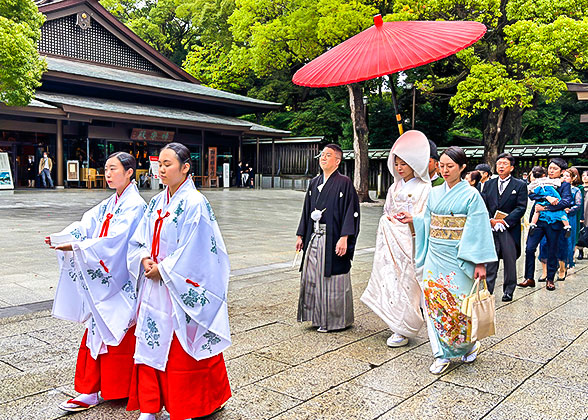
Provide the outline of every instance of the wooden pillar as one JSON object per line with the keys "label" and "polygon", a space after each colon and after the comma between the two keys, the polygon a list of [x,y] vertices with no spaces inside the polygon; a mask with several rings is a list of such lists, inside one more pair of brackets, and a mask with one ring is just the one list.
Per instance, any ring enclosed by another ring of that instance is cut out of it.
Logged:
{"label": "wooden pillar", "polygon": [[271,175],[271,188],[274,188],[275,165],[275,140],[276,139],[272,138],[272,143],[271,162],[271,168],[272,166]]}
{"label": "wooden pillar", "polygon": [[56,132],[57,134],[57,142],[56,140],[57,146],[56,159],[57,169],[57,188],[63,188],[64,184],[64,162],[63,139],[63,129],[62,120],[56,120],[57,128]]}
{"label": "wooden pillar", "polygon": [[255,177],[256,175],[255,186],[256,188],[261,189],[262,187],[262,182],[263,176],[260,172],[260,141],[259,137],[257,137],[256,142],[256,166]]}
{"label": "wooden pillar", "polygon": [[[205,175],[205,165],[204,161],[205,159],[204,140],[204,130],[201,130],[201,176],[204,177]],[[200,178],[202,179],[202,183],[201,187],[203,188],[205,187],[204,182],[204,178]]]}

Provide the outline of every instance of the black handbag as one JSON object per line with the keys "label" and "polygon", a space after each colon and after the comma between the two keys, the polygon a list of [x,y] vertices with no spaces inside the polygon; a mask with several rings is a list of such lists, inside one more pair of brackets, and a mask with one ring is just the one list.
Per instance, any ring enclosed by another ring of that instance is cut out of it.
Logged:
{"label": "black handbag", "polygon": [[588,247],[588,228],[585,226],[583,226],[580,231],[579,236],[577,243],[578,248],[579,247]]}

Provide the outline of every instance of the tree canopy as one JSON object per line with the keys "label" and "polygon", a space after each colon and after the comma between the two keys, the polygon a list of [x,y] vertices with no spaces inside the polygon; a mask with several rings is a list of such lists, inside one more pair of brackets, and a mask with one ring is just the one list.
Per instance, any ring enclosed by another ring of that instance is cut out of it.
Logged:
{"label": "tree canopy", "polygon": [[42,74],[46,69],[46,63],[39,55],[37,48],[37,43],[41,35],[40,29],[45,20],[32,0],[0,0],[0,101],[10,106],[26,106],[34,96],[35,89],[39,87]]}
{"label": "tree canopy", "polygon": [[429,65],[430,73],[418,80],[418,85],[425,93],[453,89],[450,105],[461,117],[471,117],[477,114],[482,117],[482,128],[487,161],[492,162],[508,141],[520,142],[522,132],[522,118],[526,111],[536,107],[539,102],[552,103],[559,99],[566,88],[565,82],[574,80],[588,68],[588,0],[471,0],[429,0],[424,7],[418,0],[399,0],[394,5],[394,12],[387,16],[385,20],[475,20],[486,24],[488,31],[483,40],[446,61],[452,64],[449,74],[436,74],[436,68],[447,72],[447,66]]}
{"label": "tree canopy", "polygon": [[417,86],[415,126],[440,144],[455,143],[466,137],[483,140],[490,160],[508,142],[536,142],[585,141],[588,137],[580,124],[578,115],[587,105],[578,103],[571,94],[564,94],[566,81],[586,78],[588,61],[588,0],[398,0],[392,1],[302,0],[100,0],[106,7],[154,47],[208,86],[282,103],[284,109],[253,117],[261,123],[292,131],[294,135],[325,135],[327,139],[351,148],[353,131],[349,117],[348,95],[345,88],[311,89],[293,85],[290,80],[294,72],[321,53],[371,25],[373,14],[385,14],[385,20],[477,20],[487,25],[488,33],[474,46],[444,60],[408,71],[391,87],[385,78],[364,83],[370,147],[389,147],[397,137],[389,90],[395,88],[406,127],[411,124],[412,84]]}

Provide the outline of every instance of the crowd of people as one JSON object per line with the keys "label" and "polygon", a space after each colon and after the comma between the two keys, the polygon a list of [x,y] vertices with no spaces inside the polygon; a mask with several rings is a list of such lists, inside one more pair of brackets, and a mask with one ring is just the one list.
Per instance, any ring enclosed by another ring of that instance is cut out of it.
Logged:
{"label": "crowd of people", "polygon": [[[212,206],[192,182],[190,152],[182,143],[168,143],[159,153],[159,178],[166,188],[145,204],[133,180],[137,162],[132,155],[120,151],[107,157],[104,179],[115,192],[61,232],[45,237],[45,242],[59,253],[60,278],[52,310],[55,317],[86,324],[76,363],[75,390],[81,394],[59,405],[64,411],[84,411],[108,399],[128,398],[127,410],[140,410],[139,420],[154,420],[164,406],[173,420],[202,417],[221,409],[232,394],[222,353],[231,343],[227,302],[229,258]],[[534,287],[536,249],[541,246],[540,260],[545,264],[546,289],[555,290],[554,278],[559,265],[558,280],[564,280],[573,260],[580,226],[586,222],[587,210],[578,171],[559,158],[552,159],[548,168],[534,167],[528,182],[513,177],[515,159],[509,154],[500,154],[495,162],[497,177],[488,165],[476,167],[477,175],[466,178],[467,156],[461,148],[452,146],[439,155],[436,146],[421,131],[404,132],[391,149],[387,165],[394,178],[378,225],[372,275],[360,299],[386,323],[392,332],[386,343],[390,347],[404,346],[426,326],[434,359],[429,372],[441,375],[456,356],[466,363],[475,362],[481,346],[470,334],[471,320],[461,306],[475,284],[485,282],[490,293],[494,291],[500,258],[504,265],[503,301],[512,301],[517,283],[516,262],[521,254],[522,225],[529,198],[533,201],[525,253],[525,276],[519,287]],[[337,144],[328,144],[320,154],[321,173],[312,179],[306,192],[297,234],[296,251],[303,253],[297,319],[310,322],[322,334],[349,328],[354,322],[353,298],[350,271],[360,229],[360,204],[353,182],[338,171],[343,152]],[[242,176],[242,186],[252,185],[248,177]],[[588,172],[583,172],[583,184],[588,188]],[[577,258],[584,258],[581,247]]]}
{"label": "crowd of people", "polygon": [[[465,152],[457,146],[448,147],[439,157],[436,145],[420,132],[412,130],[401,135],[390,151],[388,167],[395,180],[388,192],[378,227],[372,273],[360,300],[385,322],[392,332],[386,343],[390,347],[405,346],[426,325],[434,359],[429,371],[434,374],[444,373],[454,358],[459,357],[465,364],[475,361],[481,346],[479,341],[471,339],[471,319],[461,306],[476,284],[485,283],[489,294],[494,293],[500,261],[503,260],[504,276],[501,301],[512,302],[517,285],[517,260],[522,255],[524,226],[529,225],[525,248],[525,272],[520,287],[535,287],[535,250],[541,245],[540,260],[544,266],[544,274],[538,281],[545,281],[547,290],[555,290],[555,275],[559,265],[557,280],[565,281],[567,269],[573,266],[574,252],[578,247],[578,259],[584,258],[582,243],[578,243],[580,228],[587,223],[588,207],[584,201],[585,187],[588,188],[588,170],[583,173],[581,183],[578,171],[560,158],[552,158],[548,168],[535,167],[528,180],[518,179],[513,176],[516,163],[512,154],[499,154],[495,163],[496,176],[489,164],[478,164],[473,172],[466,172],[468,162]],[[312,180],[307,191],[297,234],[296,251],[303,251],[298,320],[311,322],[318,332],[330,332],[348,328],[353,322],[353,311],[350,269],[359,230],[360,214],[357,195],[348,178],[337,171],[342,155],[340,147],[331,143],[325,147],[320,156],[321,174]],[[524,219],[529,207],[529,222]]]}

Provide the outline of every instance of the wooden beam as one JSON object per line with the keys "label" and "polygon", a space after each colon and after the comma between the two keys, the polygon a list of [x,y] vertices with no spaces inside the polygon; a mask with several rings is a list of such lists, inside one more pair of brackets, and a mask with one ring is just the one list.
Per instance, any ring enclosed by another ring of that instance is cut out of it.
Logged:
{"label": "wooden beam", "polygon": [[100,126],[94,126],[90,125],[88,128],[88,138],[101,138],[109,140],[130,140],[129,135],[130,131],[127,127],[121,126],[110,127]]}
{"label": "wooden beam", "polygon": [[47,134],[57,134],[57,127],[55,123],[39,123],[23,121],[13,120],[0,120],[0,130],[5,131],[33,132]]}
{"label": "wooden beam", "polygon": [[580,122],[583,123],[588,123],[588,114],[581,114],[580,117]]}
{"label": "wooden beam", "polygon": [[60,120],[56,120],[56,138],[57,154],[56,158],[57,168],[57,187],[64,187],[64,163],[63,140],[63,122]]}
{"label": "wooden beam", "polygon": [[578,101],[579,100],[588,100],[588,92],[582,92],[578,91],[577,94]]}

